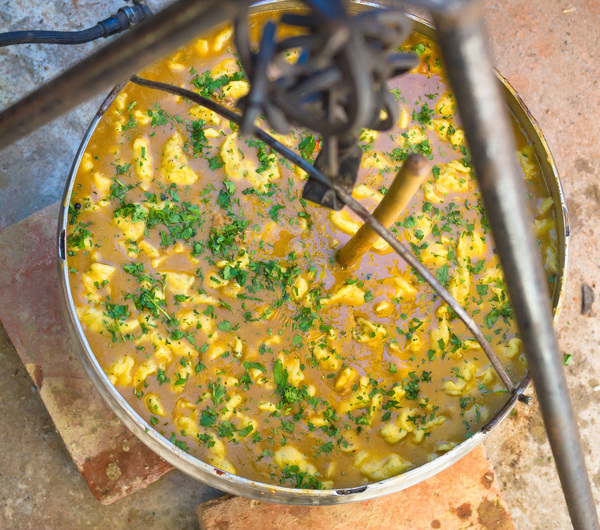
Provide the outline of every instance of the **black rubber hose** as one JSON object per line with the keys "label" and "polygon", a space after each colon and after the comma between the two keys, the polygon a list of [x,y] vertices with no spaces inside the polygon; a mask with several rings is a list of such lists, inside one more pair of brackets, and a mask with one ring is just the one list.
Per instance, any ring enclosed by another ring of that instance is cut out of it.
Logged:
{"label": "black rubber hose", "polygon": [[0,47],[19,44],[34,43],[65,44],[79,44],[89,42],[103,36],[103,29],[98,25],[85,30],[73,32],[53,31],[15,31],[0,34]]}
{"label": "black rubber hose", "polygon": [[80,31],[73,32],[40,30],[7,32],[0,34],[0,47],[19,44],[34,43],[62,44],[67,45],[81,44],[95,40],[101,37],[105,38],[123,31],[152,14],[148,6],[141,2],[136,2],[136,5],[123,8],[113,15],[99,22],[96,26]]}

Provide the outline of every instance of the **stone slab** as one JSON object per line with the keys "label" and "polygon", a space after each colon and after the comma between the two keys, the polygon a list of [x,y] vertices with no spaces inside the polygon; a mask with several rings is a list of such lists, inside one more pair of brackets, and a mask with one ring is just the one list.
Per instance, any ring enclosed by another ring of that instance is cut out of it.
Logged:
{"label": "stone slab", "polygon": [[172,468],[145,446],[129,432],[107,406],[83,369],[60,314],[55,248],[58,205],[53,205],[0,232],[0,319],[35,385],[78,470],[82,473],[94,497],[104,504],[109,504],[155,481]]}
{"label": "stone slab", "polygon": [[486,457],[481,445],[454,465],[426,481],[400,492],[380,498],[358,503],[333,506],[315,507],[279,505],[230,496],[223,497],[203,503],[198,508],[199,527],[204,530],[254,530],[300,528],[308,528],[312,530],[341,530],[394,528],[415,530],[436,529],[510,530],[515,528],[499,489],[491,463]]}

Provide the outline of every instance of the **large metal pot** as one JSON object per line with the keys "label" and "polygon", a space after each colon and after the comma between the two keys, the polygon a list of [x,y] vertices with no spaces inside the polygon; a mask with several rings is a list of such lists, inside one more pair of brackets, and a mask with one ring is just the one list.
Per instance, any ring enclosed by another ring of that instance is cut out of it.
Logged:
{"label": "large metal pot", "polygon": [[[59,285],[65,318],[85,368],[105,401],[126,426],[147,446],[175,467],[189,475],[219,490],[256,499],[282,503],[305,505],[326,505],[366,500],[401,490],[425,480],[455,463],[482,442],[493,429],[507,416],[529,384],[530,379],[527,375],[516,392],[486,426],[455,448],[434,460],[401,475],[376,483],[353,488],[324,490],[302,490],[256,482],[224,472],[184,452],[158,433],[133,410],[111,383],[92,352],[79,321],[71,294],[69,274],[66,257],[66,232],[68,220],[68,207],[74,182],[82,156],[97,125],[104,113],[124,86],[114,88],[100,107],[93,119],[78,149],[65,189],[58,226]],[[498,74],[507,106],[523,132],[532,145],[540,163],[544,179],[556,205],[559,260],[559,272],[557,276],[553,296],[554,319],[558,317],[564,295],[568,261],[569,229],[566,205],[561,185],[553,158],[538,125],[514,90],[504,78]],[[427,37],[435,38],[435,30],[422,19],[413,16],[414,29]],[[279,7],[287,7],[291,2],[265,1],[256,5],[254,9],[263,11]],[[377,4],[363,2],[355,5],[358,10],[366,9]]]}

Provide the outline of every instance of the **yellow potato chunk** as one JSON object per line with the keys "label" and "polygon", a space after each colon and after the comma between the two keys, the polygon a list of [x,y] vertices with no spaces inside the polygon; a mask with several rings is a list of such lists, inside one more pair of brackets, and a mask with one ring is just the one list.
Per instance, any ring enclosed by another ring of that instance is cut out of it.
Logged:
{"label": "yellow potato chunk", "polygon": [[197,120],[204,120],[207,125],[212,125],[217,126],[221,124],[221,119],[218,114],[204,107],[200,106],[193,106],[189,111],[190,116]]}
{"label": "yellow potato chunk", "polygon": [[295,280],[294,285],[290,289],[291,295],[294,300],[298,302],[302,301],[302,300],[308,292],[309,288],[308,282],[305,277],[301,275]]}
{"label": "yellow potato chunk", "polygon": [[[112,219],[112,223],[122,231],[123,235],[126,240],[137,241],[141,239],[145,232],[146,224],[144,220],[133,221],[131,218],[119,216]],[[145,209],[142,205],[140,209]]]}
{"label": "yellow potato chunk", "polygon": [[451,135],[449,139],[451,144],[455,146],[465,145],[465,134],[463,129],[461,128],[457,128],[454,133],[454,134]]}
{"label": "yellow potato chunk", "polygon": [[152,119],[146,110],[145,112],[138,109],[133,112],[133,116],[135,117],[135,121],[140,125],[147,125],[151,123]]}
{"label": "yellow potato chunk", "polygon": [[236,61],[232,58],[228,58],[219,62],[211,71],[211,78],[218,78],[224,75],[229,76],[240,71],[239,66]]}
{"label": "yellow potato chunk", "polygon": [[239,422],[239,430],[246,429],[247,427],[251,427],[251,429],[246,436],[253,433],[257,429],[258,425],[257,421],[242,412],[238,411],[235,415]]}
{"label": "yellow potato chunk", "polygon": [[319,343],[311,348],[312,353],[315,358],[319,363],[322,369],[329,371],[336,371],[339,369],[341,362],[338,355],[332,348],[328,347],[326,343]]}
{"label": "yellow potato chunk", "polygon": [[96,333],[101,333],[105,328],[104,324],[107,320],[102,311],[94,307],[77,307],[77,313],[79,320],[91,330]]}
{"label": "yellow potato chunk", "polygon": [[112,183],[111,179],[96,171],[93,175],[93,181],[98,192],[103,195],[107,195]]}
{"label": "yellow potato chunk", "polygon": [[166,343],[168,347],[174,355],[191,358],[196,357],[197,353],[184,339],[178,340],[174,340],[170,339]]}
{"label": "yellow potato chunk", "polygon": [[521,339],[515,337],[508,340],[506,345],[502,349],[503,356],[509,359],[513,359],[517,356],[522,353],[523,347],[523,343]]}
{"label": "yellow potato chunk", "polygon": [[133,374],[133,378],[132,385],[135,386],[142,384],[149,375],[157,371],[158,368],[155,362],[151,359],[147,359],[141,363],[136,369]]}
{"label": "yellow potato chunk", "polygon": [[554,205],[554,199],[551,197],[546,197],[542,202],[538,210],[540,215],[544,215],[550,211]]}
{"label": "yellow potato chunk", "polygon": [[[453,449],[458,444],[455,442],[451,442],[449,443],[443,443],[437,444],[435,448],[435,452],[438,453],[442,454],[447,452]],[[435,455],[431,455],[431,459],[435,459]]]}
{"label": "yellow potato chunk", "polygon": [[454,97],[452,93],[446,91],[439,99],[435,106],[435,110],[437,114],[444,116],[449,116],[453,115],[456,111],[456,105]]}
{"label": "yellow potato chunk", "polygon": [[224,163],[224,168],[228,177],[233,180],[240,180],[247,179],[254,188],[259,192],[264,193],[268,191],[268,186],[272,181],[280,179],[281,175],[276,156],[271,156],[265,170],[260,172],[256,172],[259,168],[258,164],[247,157],[243,158],[239,151],[238,138],[238,133],[233,133],[228,135],[222,145],[220,152],[220,156]]}
{"label": "yellow potato chunk", "polygon": [[438,268],[447,262],[448,249],[444,244],[437,242],[424,249],[421,253],[421,258],[422,262],[426,263],[430,263]]}
{"label": "yellow potato chunk", "polygon": [[136,173],[142,182],[142,189],[148,189],[149,182],[153,179],[154,175],[153,170],[153,161],[148,140],[145,138],[136,138],[133,143],[134,166]]}
{"label": "yellow potato chunk", "polygon": [[482,384],[487,386],[492,384],[496,378],[494,370],[490,367],[475,375],[478,381],[478,384]]}
{"label": "yellow potato chunk", "polygon": [[195,279],[193,275],[183,273],[171,272],[165,272],[166,280],[167,290],[174,294],[188,295],[194,283]]}
{"label": "yellow potato chunk", "polygon": [[381,341],[388,337],[388,332],[384,326],[380,324],[372,322],[362,317],[356,317],[356,325],[353,329],[353,336],[356,341],[361,343]]}
{"label": "yellow potato chunk", "polygon": [[425,199],[430,202],[440,204],[445,202],[445,195],[438,193],[435,188],[433,183],[428,179],[423,185]]}
{"label": "yellow potato chunk", "polygon": [[410,122],[411,117],[409,112],[407,108],[403,106],[400,111],[400,114],[398,124],[399,129],[403,130],[407,129]]}
{"label": "yellow potato chunk", "polygon": [[194,49],[199,57],[202,57],[207,56],[210,50],[208,42],[206,39],[199,39],[195,41],[194,45]]}
{"label": "yellow potato chunk", "polygon": [[390,171],[394,165],[387,156],[379,152],[374,151],[370,151],[367,156],[363,157],[361,164],[361,168],[368,169],[373,169],[378,170],[384,172]]}
{"label": "yellow potato chunk", "polygon": [[360,448],[357,435],[352,431],[346,431],[341,435],[344,441],[339,447],[341,452],[346,453],[353,453],[357,452]]}
{"label": "yellow potato chunk", "polygon": [[226,282],[228,283],[220,287],[220,291],[223,295],[232,298],[236,296],[242,290],[242,286],[235,282]]}
{"label": "yellow potato chunk", "polygon": [[471,188],[472,182],[469,168],[464,165],[460,160],[456,160],[439,166],[440,170],[435,179],[434,187],[437,194],[444,196],[450,193],[465,192]]}
{"label": "yellow potato chunk", "polygon": [[222,51],[229,43],[232,37],[233,33],[233,28],[230,26],[218,33],[213,42],[213,50],[216,52]]}
{"label": "yellow potato chunk", "polygon": [[370,403],[369,394],[372,390],[372,386],[369,381],[369,377],[363,376],[359,378],[358,388],[352,392],[349,397],[340,404],[339,410],[341,414],[345,414],[353,410],[368,407]]}
{"label": "yellow potato chunk", "polygon": [[[87,272],[82,275],[81,280],[89,299],[99,300],[99,297],[96,293],[96,291],[109,283],[110,278],[116,270],[116,267],[97,262],[91,265]],[[106,292],[110,293],[110,289],[108,287]]]}
{"label": "yellow potato chunk", "polygon": [[484,255],[486,247],[485,238],[477,231],[471,233],[467,232],[463,232],[459,237],[457,245],[457,256],[462,259],[469,261],[473,258],[480,258]]}
{"label": "yellow potato chunk", "polygon": [[478,367],[472,362],[468,361],[463,363],[459,370],[459,373],[456,381],[449,380],[443,381],[443,387],[446,394],[453,396],[457,396],[465,394],[471,391],[474,386],[475,381],[474,377]]}
{"label": "yellow potato chunk", "polygon": [[476,424],[481,423],[483,424],[487,422],[490,416],[490,412],[488,408],[484,405],[475,404],[464,411],[464,418],[467,422]]}
{"label": "yellow potato chunk", "polygon": [[470,286],[470,274],[468,268],[460,266],[454,272],[449,286],[449,290],[453,297],[457,299],[462,304],[464,304],[468,298]]}
{"label": "yellow potato chunk", "polygon": [[201,434],[199,429],[196,423],[192,418],[185,416],[176,416],[174,420],[178,432],[183,436],[189,436],[196,437]]}
{"label": "yellow potato chunk", "polygon": [[176,132],[166,143],[163,149],[161,161],[161,170],[164,177],[169,181],[182,186],[194,184],[197,180],[198,176],[187,163],[187,157],[183,150],[183,140],[180,134]]}
{"label": "yellow potato chunk", "polygon": [[297,466],[301,472],[307,472],[315,475],[317,472],[315,467],[308,463],[308,460],[304,454],[291,444],[287,444],[287,445],[275,451],[273,459],[278,467],[283,468],[286,466]]}
{"label": "yellow potato chunk", "polygon": [[110,381],[115,385],[130,386],[132,381],[132,371],[136,360],[129,356],[125,355],[116,360],[109,368],[106,373]]}
{"label": "yellow potato chunk", "polygon": [[385,279],[384,283],[392,285],[394,288],[393,298],[398,299],[404,300],[408,300],[414,298],[417,292],[417,290],[405,277],[401,276],[394,276],[394,277]]}
{"label": "yellow potato chunk", "polygon": [[243,80],[233,80],[223,87],[223,95],[238,99],[244,96],[248,93],[250,89],[250,85],[247,81]]}
{"label": "yellow potato chunk", "polygon": [[187,68],[185,63],[186,57],[183,51],[178,51],[177,53],[168,59],[168,66],[171,71],[179,72]]}
{"label": "yellow potato chunk", "polygon": [[358,372],[354,368],[350,367],[346,367],[338,374],[335,383],[335,391],[343,395],[350,392],[355,381],[358,376]]}
{"label": "yellow potato chunk", "polygon": [[85,152],[82,156],[82,158],[80,164],[80,171],[90,172],[90,174],[93,170],[94,166],[94,160],[92,156],[89,152]]}
{"label": "yellow potato chunk", "polygon": [[559,256],[553,243],[546,248],[546,259],[545,263],[548,270],[554,273],[558,273],[558,264]]}
{"label": "yellow potato chunk", "polygon": [[235,467],[228,459],[224,458],[212,457],[208,457],[208,463],[217,468],[228,473],[236,475],[237,471]]}
{"label": "yellow potato chunk", "polygon": [[418,144],[422,142],[422,141],[426,139],[426,135],[421,128],[417,126],[413,126],[407,130],[405,139],[412,144]]}
{"label": "yellow potato chunk", "polygon": [[145,240],[143,240],[138,243],[138,248],[145,254],[150,258],[155,259],[160,257],[160,253],[158,249]]}
{"label": "yellow potato chunk", "polygon": [[397,443],[401,440],[405,438],[408,433],[395,424],[389,424],[389,423],[380,428],[380,435],[388,444],[392,445]]}
{"label": "yellow potato chunk", "polygon": [[214,328],[215,326],[212,320],[208,316],[198,312],[198,311],[194,310],[182,313],[176,317],[181,323],[180,328],[185,331],[194,328],[203,330],[209,337],[214,333]]}
{"label": "yellow potato chunk", "polygon": [[115,98],[114,105],[115,109],[121,111],[125,110],[127,102],[128,95],[126,92],[122,92]]}
{"label": "yellow potato chunk", "polygon": [[166,416],[165,410],[163,406],[159,396],[155,393],[149,393],[144,395],[144,400],[146,405],[150,413],[154,415],[163,417]]}
{"label": "yellow potato chunk", "polygon": [[387,317],[391,315],[394,311],[394,305],[386,300],[384,300],[379,302],[374,305],[373,309],[375,313],[378,317]]}
{"label": "yellow potato chunk", "polygon": [[540,175],[540,171],[537,162],[535,152],[531,146],[527,145],[517,152],[518,157],[520,165],[525,175],[525,178],[529,180],[538,179]]}
{"label": "yellow potato chunk", "polygon": [[434,130],[442,140],[447,140],[453,133],[454,129],[451,124],[450,120],[446,118],[435,118],[430,121],[426,126],[429,130]]}
{"label": "yellow potato chunk", "polygon": [[393,445],[406,437],[408,433],[413,433],[412,440],[415,443],[420,443],[424,438],[426,433],[430,432],[433,427],[443,424],[447,419],[443,416],[438,416],[424,423],[419,424],[419,428],[416,428],[414,421],[410,419],[419,414],[418,410],[410,408],[403,411],[397,416],[395,422],[389,422],[381,428],[380,435],[388,444]]}
{"label": "yellow potato chunk", "polygon": [[229,420],[232,416],[237,407],[243,403],[244,399],[240,394],[236,392],[231,395],[229,400],[226,405],[223,409],[223,411],[220,416],[220,421],[225,421]]}
{"label": "yellow potato chunk", "polygon": [[374,143],[374,142],[378,137],[379,136],[379,132],[374,130],[368,129],[363,129],[361,132],[360,138],[360,142],[365,143]]}
{"label": "yellow potato chunk", "polygon": [[407,337],[407,346],[410,351],[415,352],[419,352],[423,348],[424,344],[423,340],[421,338],[420,334],[416,332],[413,332],[409,340]]}
{"label": "yellow potato chunk", "polygon": [[450,332],[447,321],[446,319],[441,319],[438,324],[437,328],[432,330],[430,336],[430,348],[437,352],[441,351],[447,346],[449,342]]}
{"label": "yellow potato chunk", "polygon": [[398,475],[410,467],[411,463],[403,459],[397,454],[393,453],[384,457],[374,456],[370,451],[364,450],[357,454],[354,461],[354,465],[360,472],[364,476],[374,481],[381,481]]}
{"label": "yellow potato chunk", "polygon": [[357,307],[363,305],[365,302],[365,292],[355,284],[350,284],[338,288],[329,298],[321,299],[321,305],[326,306],[337,304],[342,304]]}
{"label": "yellow potato chunk", "polygon": [[267,412],[272,413],[277,411],[277,407],[274,403],[268,402],[260,402],[258,406],[259,410]]}
{"label": "yellow potato chunk", "polygon": [[408,408],[401,411],[398,416],[396,420],[396,425],[406,432],[413,432],[416,427],[415,422],[410,420],[420,412],[416,409],[412,408]]}
{"label": "yellow potato chunk", "polygon": [[301,368],[301,362],[300,358],[296,357],[292,358],[287,358],[281,353],[278,357],[282,363],[284,367],[288,372],[288,382],[292,385],[298,387],[304,380],[304,373]]}
{"label": "yellow potato chunk", "polygon": [[99,288],[99,284],[107,282],[117,269],[113,266],[97,262],[92,264],[87,273],[82,274],[82,281],[87,288],[89,286],[90,290]]}
{"label": "yellow potato chunk", "polygon": [[174,377],[171,378],[171,382],[169,386],[173,393],[180,393],[184,391],[187,383],[194,372],[194,368],[190,362],[187,362],[185,366],[179,365],[177,372]]}
{"label": "yellow potato chunk", "polygon": [[534,228],[537,236],[540,237],[546,234],[552,230],[556,230],[556,220],[547,218],[540,220],[534,220]]}
{"label": "yellow potato chunk", "polygon": [[336,211],[329,211],[329,219],[333,225],[344,233],[348,235],[353,235],[357,232],[361,225],[360,222],[352,218],[348,212],[344,210]]}
{"label": "yellow potato chunk", "polygon": [[424,238],[428,236],[432,229],[432,223],[431,219],[425,216],[418,216],[414,221],[414,225],[410,228],[405,228],[403,232],[405,238],[409,242],[419,246],[422,244]]}
{"label": "yellow potato chunk", "polygon": [[357,199],[372,199],[378,203],[382,200],[384,196],[381,192],[377,191],[370,187],[364,184],[360,184],[355,187],[352,193],[353,197]]}

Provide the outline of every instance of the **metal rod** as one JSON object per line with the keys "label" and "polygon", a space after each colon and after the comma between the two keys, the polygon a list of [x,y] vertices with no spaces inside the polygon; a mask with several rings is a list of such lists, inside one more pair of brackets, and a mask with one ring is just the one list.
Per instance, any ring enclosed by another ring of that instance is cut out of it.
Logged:
{"label": "metal rod", "polygon": [[121,36],[0,113],[0,150],[54,119],[100,92],[105,92],[118,83],[202,33],[234,17],[241,3],[250,3],[250,0],[179,0]]}
{"label": "metal rod", "polygon": [[433,13],[447,74],[454,91],[484,202],[505,276],[510,297],[531,373],[571,519],[575,529],[599,529],[598,520],[585,465],[573,409],[570,400],[557,342],[552,325],[552,317],[546,277],[538,256],[538,251],[528,214],[522,175],[518,165],[512,131],[487,49],[479,2],[451,2],[443,9]]}
{"label": "metal rod", "polygon": [[[422,183],[431,171],[430,166],[423,156],[416,154],[412,154],[405,160],[385,195],[372,214],[388,229],[404,210]],[[359,261],[366,252],[379,240],[379,236],[366,222],[338,252],[336,258],[341,267],[348,267]]]}
{"label": "metal rod", "polygon": [[[311,164],[294,151],[279,142],[269,134],[253,125],[252,134],[270,146],[276,151],[320,182],[331,188],[348,207],[356,213],[406,261],[432,288],[448,305],[462,321],[478,342],[510,394],[514,393],[516,389],[509,376],[480,328],[453,296],[421,262],[406,248],[399,241],[384,225],[346,191],[343,186],[332,181]],[[240,125],[243,117],[211,100],[183,88],[168,84],[147,80],[134,75],[130,80],[141,86],[164,91],[180,96],[203,106],[223,116],[230,121]]]}

